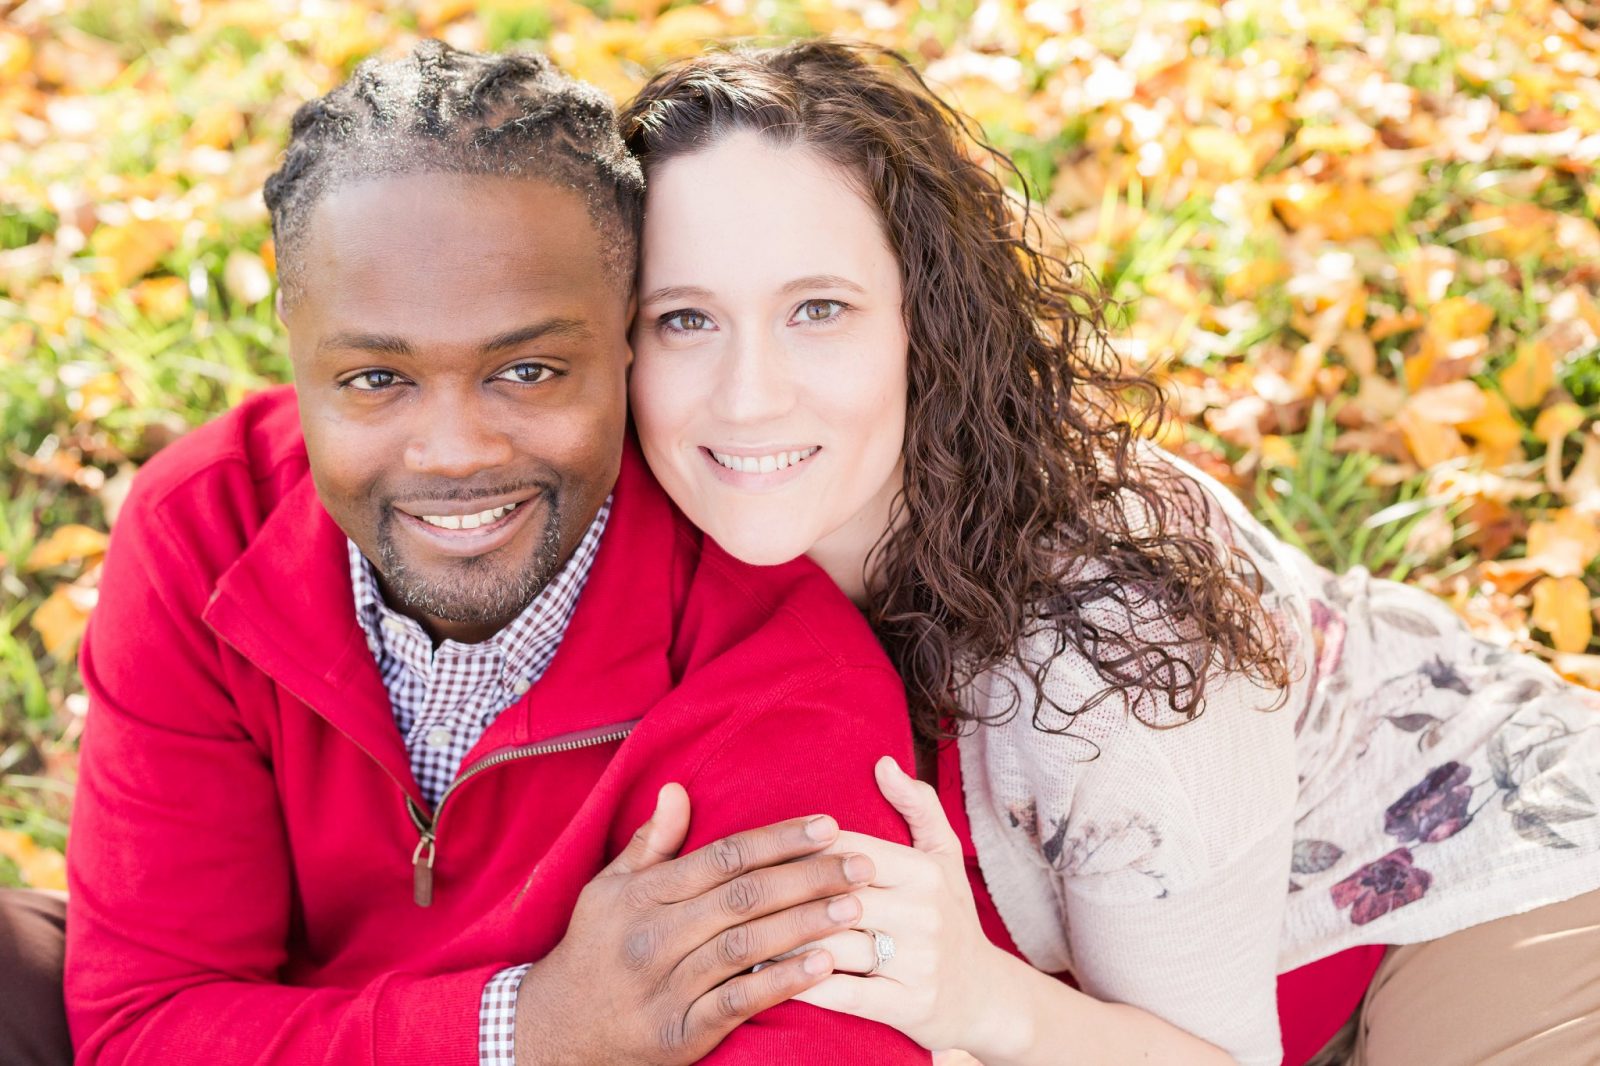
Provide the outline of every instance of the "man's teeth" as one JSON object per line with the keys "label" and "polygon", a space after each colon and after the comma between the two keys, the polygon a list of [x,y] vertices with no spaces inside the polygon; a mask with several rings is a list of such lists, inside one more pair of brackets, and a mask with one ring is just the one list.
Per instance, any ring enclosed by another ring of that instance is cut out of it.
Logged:
{"label": "man's teeth", "polygon": [[712,451],[713,458],[721,465],[736,472],[753,473],[770,473],[801,462],[815,454],[821,448],[814,446],[806,449],[759,456],[738,456]]}
{"label": "man's teeth", "polygon": [[493,522],[510,513],[518,505],[514,503],[502,507],[469,515],[434,516],[430,515],[417,516],[423,521],[431,525],[447,529],[475,529]]}

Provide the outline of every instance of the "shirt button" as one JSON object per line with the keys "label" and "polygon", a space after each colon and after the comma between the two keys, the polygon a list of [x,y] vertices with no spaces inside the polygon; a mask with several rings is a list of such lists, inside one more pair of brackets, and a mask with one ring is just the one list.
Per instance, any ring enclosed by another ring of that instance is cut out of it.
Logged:
{"label": "shirt button", "polygon": [[428,746],[436,750],[445,748],[451,743],[453,736],[449,730],[442,727],[436,727],[427,734],[425,741]]}
{"label": "shirt button", "polygon": [[532,682],[526,678],[522,678],[517,680],[510,685],[510,689],[515,695],[519,697],[524,695],[531,690]]}

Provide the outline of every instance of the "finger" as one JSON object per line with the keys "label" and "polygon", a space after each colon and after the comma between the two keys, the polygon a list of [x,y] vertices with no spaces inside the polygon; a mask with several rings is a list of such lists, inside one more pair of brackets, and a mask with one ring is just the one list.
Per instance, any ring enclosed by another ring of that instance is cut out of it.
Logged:
{"label": "finger", "polygon": [[691,931],[699,936],[695,943],[705,943],[729,927],[806,903],[849,893],[870,883],[875,875],[875,866],[864,855],[825,855],[753,871],[681,904],[681,926],[687,937]]}
{"label": "finger", "polygon": [[815,949],[821,941],[850,926],[861,914],[861,902],[853,896],[843,895],[831,899],[814,901],[724,929],[687,956],[680,964],[676,973],[696,995],[743,971]]}
{"label": "finger", "polygon": [[758,972],[737,976],[711,989],[694,1001],[684,1019],[688,1046],[694,1046],[701,1040],[718,1041],[735,1027],[761,1011],[793,998],[831,973],[833,962],[825,951],[816,951],[765,967]]}
{"label": "finger", "polygon": [[[814,854],[835,840],[838,834],[838,824],[830,817],[823,815],[807,818],[798,818],[734,834],[706,845],[689,854],[658,866],[648,874],[651,898],[663,903],[677,902],[694,898],[751,872]],[[836,888],[825,893],[831,895],[846,889]]]}
{"label": "finger", "polygon": [[908,775],[892,757],[884,756],[875,764],[874,773],[881,792],[906,821],[911,831],[913,847],[924,853],[961,855],[961,845],[933,787]]}
{"label": "finger", "polygon": [[791,997],[796,1000],[827,1009],[894,1026],[902,1014],[902,1001],[906,994],[904,987],[898,982],[880,977],[861,977],[836,972],[825,979]]}
{"label": "finger", "polygon": [[805,949],[820,949],[828,951],[834,961],[834,971],[864,976],[871,969],[875,960],[875,943],[870,933],[864,928],[851,928],[833,933],[817,941],[801,946]]}
{"label": "finger", "polygon": [[687,793],[679,783],[668,783],[659,790],[652,816],[636,830],[623,852],[602,870],[600,876],[617,876],[639,872],[671,859],[682,845],[686,835],[690,813]]}
{"label": "finger", "polygon": [[949,861],[948,857],[931,855],[901,844],[850,831],[842,831],[825,852],[831,854],[860,853],[872,860],[876,871],[872,884],[881,888],[926,887],[937,883],[940,876],[938,863]]}

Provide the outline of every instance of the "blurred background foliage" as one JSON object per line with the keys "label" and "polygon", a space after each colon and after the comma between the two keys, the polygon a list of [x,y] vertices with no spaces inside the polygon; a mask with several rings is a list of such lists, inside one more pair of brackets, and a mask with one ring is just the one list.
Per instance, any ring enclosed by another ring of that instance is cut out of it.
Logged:
{"label": "blurred background foliage", "polygon": [[1324,562],[1414,580],[1449,600],[1481,634],[1536,652],[1577,682],[1600,687],[1594,608],[1600,543],[1600,229],[1600,6],[1588,0],[1036,0],[724,0],[708,4],[634,0],[334,2],[330,0],[0,0],[0,878],[0,882],[58,886],[84,702],[73,665],[108,536],[134,471],[160,447],[289,371],[273,304],[273,253],[259,187],[276,165],[294,107],[335,85],[366,55],[398,53],[428,34],[467,48],[535,47],[622,99],[656,66],[721,38],[830,33],[865,38],[903,49],[1013,157],[1062,235],[1116,299],[1115,341],[1126,359],[1160,368],[1175,411],[1161,442],[1233,485],[1278,532]]}

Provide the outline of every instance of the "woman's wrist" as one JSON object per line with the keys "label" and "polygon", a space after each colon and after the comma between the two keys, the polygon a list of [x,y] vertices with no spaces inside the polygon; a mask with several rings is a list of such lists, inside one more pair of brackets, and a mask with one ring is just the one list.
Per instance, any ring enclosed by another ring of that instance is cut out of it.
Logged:
{"label": "woman's wrist", "polygon": [[[1035,1047],[1040,1010],[1045,1006],[1041,1001],[1035,979],[1042,978],[1054,984],[1059,983],[1035,970],[1024,961],[992,944],[985,944],[987,956],[980,988],[985,989],[981,1002],[974,1004],[977,1010],[964,1050],[989,1066],[1027,1062],[1030,1051]],[[1071,992],[1064,984],[1059,987]]]}

